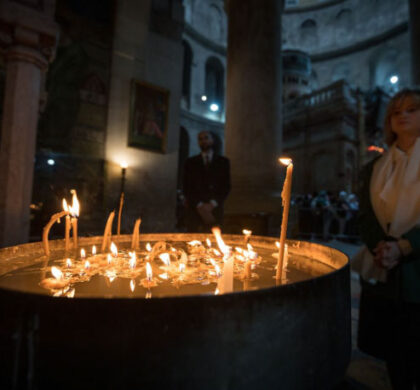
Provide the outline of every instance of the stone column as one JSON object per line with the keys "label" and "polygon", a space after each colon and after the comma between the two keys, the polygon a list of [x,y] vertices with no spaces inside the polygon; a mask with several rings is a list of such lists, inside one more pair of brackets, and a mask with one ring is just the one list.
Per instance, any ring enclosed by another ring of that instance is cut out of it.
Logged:
{"label": "stone column", "polygon": [[410,0],[410,8],[409,12],[410,18],[410,29],[411,51],[411,57],[412,59],[411,64],[412,84],[420,87],[420,2],[417,0]]}
{"label": "stone column", "polygon": [[226,154],[231,163],[232,191],[226,204],[226,214],[249,214],[257,212],[278,213],[281,208],[280,194],[282,185],[279,181],[281,169],[277,160],[281,152],[282,132],[282,78],[281,35],[281,16],[283,8],[283,0],[228,0],[226,4],[228,15],[227,85],[226,124],[225,134]]}
{"label": "stone column", "polygon": [[53,8],[54,2],[46,1],[42,3],[44,8],[33,8],[41,3],[26,2],[27,6],[13,2],[3,0],[0,4],[0,23],[4,30],[11,34],[1,43],[5,46],[6,78],[0,147],[0,246],[9,246],[25,242],[28,238],[29,228],[30,206],[31,201],[37,126],[38,120],[41,74],[47,67],[52,51],[51,47],[55,45],[56,26],[53,20]]}

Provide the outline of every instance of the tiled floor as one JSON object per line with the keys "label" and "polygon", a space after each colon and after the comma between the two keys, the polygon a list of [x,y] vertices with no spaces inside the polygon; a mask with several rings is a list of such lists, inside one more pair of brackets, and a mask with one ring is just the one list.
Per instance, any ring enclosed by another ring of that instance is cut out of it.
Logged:
{"label": "tiled floor", "polygon": [[[388,390],[392,390],[384,362],[371,357],[363,353],[357,349],[357,335],[358,313],[360,290],[359,280],[357,274],[352,273],[351,277],[352,321],[352,342],[353,348],[351,361],[347,371],[347,376],[345,382],[336,390],[355,390],[359,389]],[[318,242],[324,245],[330,246],[340,250],[351,257],[358,251],[359,246],[334,240],[327,242]]]}

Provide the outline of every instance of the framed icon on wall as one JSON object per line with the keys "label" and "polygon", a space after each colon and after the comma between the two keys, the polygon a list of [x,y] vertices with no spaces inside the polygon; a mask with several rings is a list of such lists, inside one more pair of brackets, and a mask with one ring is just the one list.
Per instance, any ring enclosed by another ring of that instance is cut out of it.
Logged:
{"label": "framed icon on wall", "polygon": [[132,79],[131,83],[130,112],[128,146],[159,152],[165,153],[166,149],[168,126],[169,94],[169,90],[144,82]]}

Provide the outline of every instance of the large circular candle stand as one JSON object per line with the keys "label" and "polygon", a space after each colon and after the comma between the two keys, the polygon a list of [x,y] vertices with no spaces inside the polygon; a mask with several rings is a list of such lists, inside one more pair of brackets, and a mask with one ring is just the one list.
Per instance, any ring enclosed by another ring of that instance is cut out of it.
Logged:
{"label": "large circular candle stand", "polygon": [[[183,389],[332,389],[344,377],[351,353],[349,264],[347,256],[335,249],[308,242],[287,240],[290,272],[288,281],[280,284],[275,278],[277,260],[269,254],[276,251],[275,238],[252,236],[250,241],[255,251],[266,256],[266,266],[262,263],[260,280],[234,280],[234,293],[214,295],[217,284],[174,287],[163,283],[149,289],[142,286],[140,281],[147,275],[140,275],[133,291],[133,280],[116,278],[110,283],[103,277],[73,286],[72,297],[52,295],[50,291],[39,286],[40,278],[30,270],[47,264],[41,242],[0,249],[0,343],[3,355],[7,357],[0,366],[0,388],[112,389],[116,388]],[[141,234],[140,251],[149,242],[167,241],[175,245],[194,240],[204,242],[212,236],[201,234]],[[50,241],[51,261],[64,257],[65,240]],[[101,247],[102,237],[79,238],[79,248]],[[243,235],[223,235],[224,242],[233,248],[245,244]],[[116,242],[120,250],[130,251],[132,236],[122,234]],[[308,275],[294,280],[293,274]],[[181,267],[183,274],[188,271],[188,265]],[[24,275],[14,283],[14,275]],[[137,265],[143,261],[138,255]],[[51,275],[44,272],[43,279]]]}

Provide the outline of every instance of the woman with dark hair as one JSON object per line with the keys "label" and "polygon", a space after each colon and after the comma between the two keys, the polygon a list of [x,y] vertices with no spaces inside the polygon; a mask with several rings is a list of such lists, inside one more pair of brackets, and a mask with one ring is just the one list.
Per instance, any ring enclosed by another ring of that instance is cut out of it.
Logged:
{"label": "woman with dark hair", "polygon": [[420,389],[420,89],[405,89],[394,96],[388,106],[385,121],[385,140],[389,148],[384,154],[366,166],[362,174],[360,197],[359,228],[362,240],[366,245],[353,261],[353,267],[360,275],[362,290],[360,304],[360,309],[358,343],[361,350],[375,356],[386,360],[391,381],[394,389]]}

